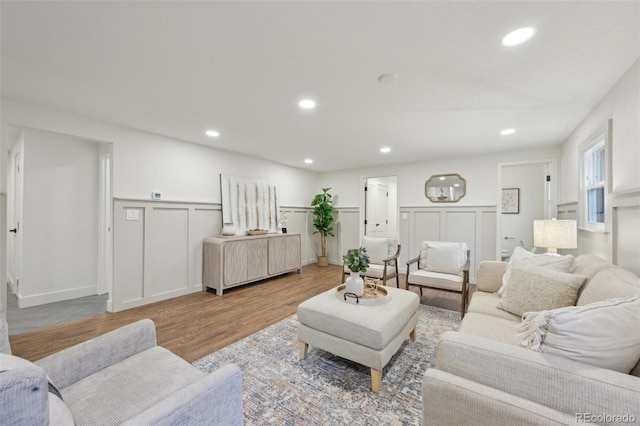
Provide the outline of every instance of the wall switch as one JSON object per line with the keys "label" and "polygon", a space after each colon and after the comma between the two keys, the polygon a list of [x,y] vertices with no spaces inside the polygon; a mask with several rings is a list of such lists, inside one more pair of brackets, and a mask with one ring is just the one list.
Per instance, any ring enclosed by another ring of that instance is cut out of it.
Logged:
{"label": "wall switch", "polygon": [[139,213],[140,213],[138,209],[126,209],[126,220],[129,221],[135,221],[139,220],[140,216]]}
{"label": "wall switch", "polygon": [[161,198],[161,192],[152,192],[152,199],[155,200],[160,200]]}

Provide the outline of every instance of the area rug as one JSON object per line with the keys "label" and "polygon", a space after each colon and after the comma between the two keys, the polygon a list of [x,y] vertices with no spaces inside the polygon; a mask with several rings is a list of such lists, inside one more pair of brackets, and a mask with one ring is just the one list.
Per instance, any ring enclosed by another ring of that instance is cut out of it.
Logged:
{"label": "area rug", "polygon": [[444,331],[457,329],[460,321],[458,312],[420,305],[417,332],[417,341],[406,340],[398,352],[384,368],[381,391],[377,394],[371,392],[371,369],[310,346],[306,360],[298,360],[297,323],[296,315],[291,316],[246,338],[194,362],[193,365],[206,372],[210,372],[227,363],[235,363],[241,368],[243,375],[243,391],[244,419],[246,425],[419,425],[421,421],[421,382],[424,371],[434,365],[435,347],[439,338]]}

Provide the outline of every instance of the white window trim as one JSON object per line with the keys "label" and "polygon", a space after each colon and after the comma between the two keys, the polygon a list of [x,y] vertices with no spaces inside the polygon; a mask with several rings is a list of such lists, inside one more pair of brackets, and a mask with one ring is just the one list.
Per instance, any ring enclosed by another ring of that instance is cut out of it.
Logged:
{"label": "white window trim", "polygon": [[[611,226],[611,211],[608,200],[611,192],[611,158],[612,126],[612,119],[608,119],[605,125],[598,129],[579,145],[578,153],[579,157],[579,179],[578,228],[583,231],[605,233],[610,232]],[[605,216],[603,224],[593,224],[587,222],[587,200],[586,193],[587,189],[600,186],[598,185],[586,187],[585,182],[585,171],[584,154],[598,144],[604,139],[605,166],[604,175],[604,205]]]}

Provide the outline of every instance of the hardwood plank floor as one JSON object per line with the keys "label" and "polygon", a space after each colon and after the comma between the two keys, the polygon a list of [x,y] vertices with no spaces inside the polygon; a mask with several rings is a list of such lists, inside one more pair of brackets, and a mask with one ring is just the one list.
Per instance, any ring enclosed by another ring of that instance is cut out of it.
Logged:
{"label": "hardwood plank floor", "polygon": [[[10,337],[10,341],[13,354],[33,361],[68,347],[143,318],[152,318],[156,326],[158,343],[190,362],[194,361],[283,319],[295,313],[298,305],[306,299],[336,286],[341,282],[341,266],[332,265],[322,268],[315,265],[305,265],[301,274],[293,273],[226,291],[222,297],[210,292],[200,292],[116,313],[106,313]],[[453,310],[458,310],[459,294],[425,290],[421,302]],[[404,284],[404,276],[400,276],[400,282]]]}

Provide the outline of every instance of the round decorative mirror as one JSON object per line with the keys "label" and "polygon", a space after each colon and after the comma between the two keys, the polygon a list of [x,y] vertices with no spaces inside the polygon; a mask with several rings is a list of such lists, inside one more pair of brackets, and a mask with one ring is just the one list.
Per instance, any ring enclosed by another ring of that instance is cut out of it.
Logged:
{"label": "round decorative mirror", "polygon": [[466,181],[461,175],[457,174],[444,174],[431,176],[425,183],[425,195],[431,202],[438,203],[454,203],[459,201],[466,193]]}

